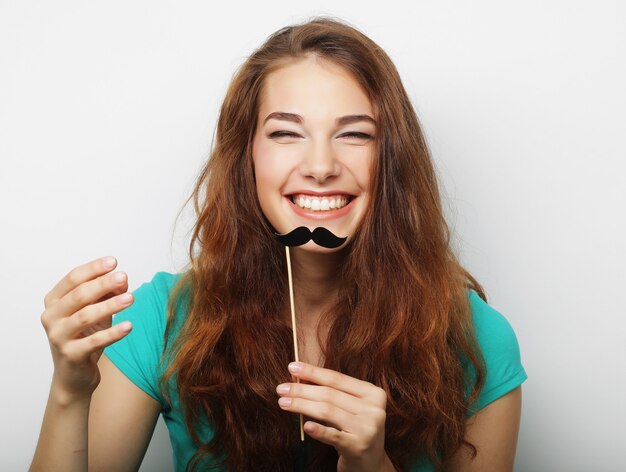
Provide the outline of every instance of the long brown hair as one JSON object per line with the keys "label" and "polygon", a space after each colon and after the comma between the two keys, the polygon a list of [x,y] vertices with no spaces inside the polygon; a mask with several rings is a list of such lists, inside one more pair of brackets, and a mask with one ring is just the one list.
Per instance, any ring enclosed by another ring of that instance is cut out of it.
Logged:
{"label": "long brown hair", "polygon": [[[372,383],[384,389],[388,395],[385,448],[394,465],[405,470],[418,456],[427,456],[439,470],[463,443],[476,455],[476,447],[463,440],[466,420],[484,382],[484,363],[472,325],[468,294],[470,287],[486,300],[482,287],[460,264],[450,248],[450,233],[443,216],[435,170],[415,112],[392,60],[378,45],[355,28],[329,17],[318,17],[305,23],[280,29],[247,59],[232,79],[220,111],[214,145],[192,193],[197,218],[189,248],[190,264],[170,295],[164,354],[170,343],[172,358],[161,381],[165,396],[170,399],[165,384],[174,374],[188,429],[199,447],[187,467],[193,471],[208,452],[231,470],[292,471],[300,446],[297,416],[277,407],[276,384],[292,381],[285,366],[293,359],[291,328],[282,319],[288,297],[283,246],[277,242],[257,200],[251,152],[263,81],[271,71],[312,54],[340,65],[357,80],[370,97],[380,128],[377,134],[377,157],[372,164],[371,203],[345,251],[345,262],[340,270],[339,297],[323,318],[329,334],[322,348],[326,367]],[[338,457],[334,448],[312,440],[310,470],[334,470]],[[188,310],[178,336],[172,341],[176,305],[183,295],[189,296]],[[211,424],[215,435],[205,444],[193,429],[203,413]],[[461,359],[472,364],[476,375],[468,399],[464,391],[470,381]]]}

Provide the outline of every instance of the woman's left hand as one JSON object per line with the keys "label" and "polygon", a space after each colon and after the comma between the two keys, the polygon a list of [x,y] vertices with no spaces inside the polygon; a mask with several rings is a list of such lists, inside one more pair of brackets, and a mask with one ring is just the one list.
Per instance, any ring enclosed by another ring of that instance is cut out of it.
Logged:
{"label": "woman's left hand", "polygon": [[279,385],[276,390],[282,397],[277,401],[282,409],[323,421],[326,425],[307,420],[304,426],[305,432],[316,440],[335,447],[339,455],[337,470],[341,472],[358,471],[391,471],[395,470],[384,449],[387,392],[372,384],[335,371],[300,362],[289,364],[289,370],[293,376],[313,384],[295,383],[287,383]]}

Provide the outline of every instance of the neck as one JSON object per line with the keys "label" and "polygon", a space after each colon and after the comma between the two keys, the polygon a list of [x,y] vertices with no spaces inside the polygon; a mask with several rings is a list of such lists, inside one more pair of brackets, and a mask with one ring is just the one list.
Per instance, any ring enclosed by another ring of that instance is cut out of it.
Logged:
{"label": "neck", "polygon": [[294,301],[298,318],[305,327],[315,327],[322,312],[329,308],[335,302],[338,291],[339,273],[344,260],[343,251],[331,253],[316,253],[294,247],[290,249],[290,255],[294,288]]}

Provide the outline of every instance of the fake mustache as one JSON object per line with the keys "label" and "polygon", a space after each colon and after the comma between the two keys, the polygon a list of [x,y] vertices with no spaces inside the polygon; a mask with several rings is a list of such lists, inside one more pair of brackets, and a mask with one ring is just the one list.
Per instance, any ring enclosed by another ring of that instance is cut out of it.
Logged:
{"label": "fake mustache", "polygon": [[292,247],[293,246],[299,246],[304,244],[311,240],[320,246],[331,249],[339,247],[346,241],[347,237],[338,237],[329,230],[323,227],[316,227],[312,232],[306,226],[300,226],[287,233],[281,234],[275,233],[279,241],[284,245]]}

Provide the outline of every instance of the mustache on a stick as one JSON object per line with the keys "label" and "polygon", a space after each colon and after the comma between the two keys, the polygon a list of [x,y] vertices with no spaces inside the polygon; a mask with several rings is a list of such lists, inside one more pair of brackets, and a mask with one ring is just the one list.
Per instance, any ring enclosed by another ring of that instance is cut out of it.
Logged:
{"label": "mustache on a stick", "polygon": [[[296,323],[296,319],[290,256],[290,247],[303,245],[312,240],[317,244],[323,247],[330,248],[336,248],[342,245],[346,241],[347,237],[340,238],[327,229],[322,227],[317,227],[311,232],[307,227],[301,226],[289,232],[284,234],[275,233],[276,237],[285,247],[288,277],[291,315],[295,362],[299,362],[299,354]],[[299,414],[301,441],[304,441],[303,414]],[[300,379],[296,377],[296,382],[299,383]]]}
{"label": "mustache on a stick", "polygon": [[340,246],[346,241],[347,237],[339,237],[324,227],[316,227],[312,232],[306,226],[300,226],[287,233],[281,234],[275,233],[277,238],[283,245],[292,247],[302,245],[312,240],[318,245],[323,247],[332,249]]}

